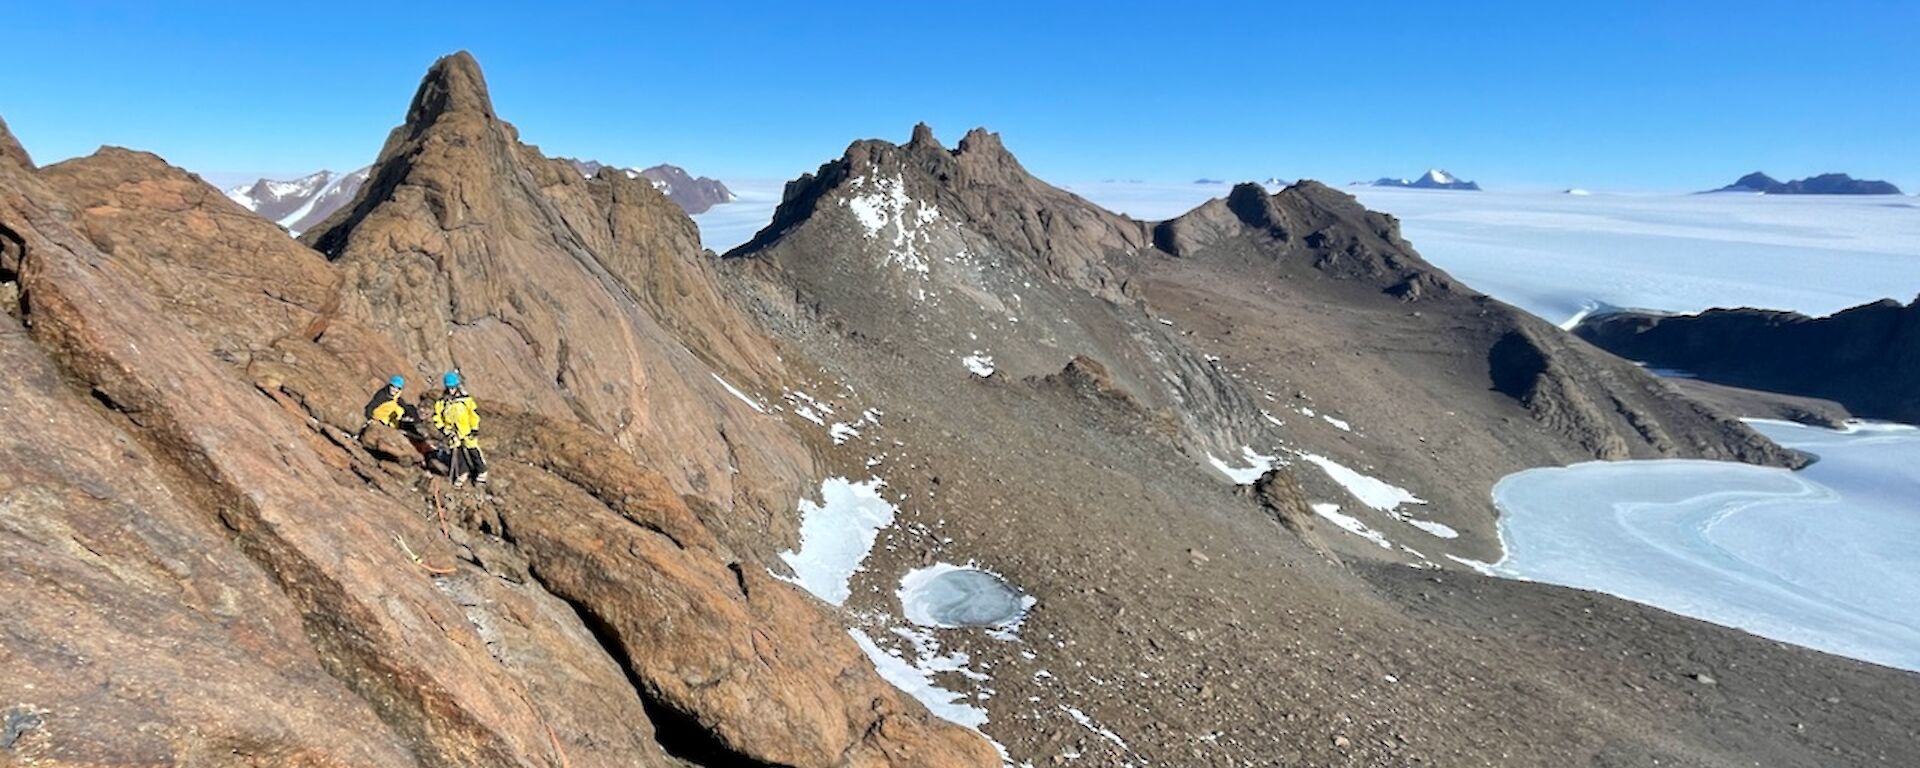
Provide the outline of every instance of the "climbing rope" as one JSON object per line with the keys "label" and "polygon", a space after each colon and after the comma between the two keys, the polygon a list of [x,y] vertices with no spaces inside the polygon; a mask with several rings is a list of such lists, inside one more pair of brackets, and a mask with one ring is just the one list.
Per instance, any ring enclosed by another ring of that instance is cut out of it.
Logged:
{"label": "climbing rope", "polygon": [[429,563],[413,551],[403,538],[395,533],[392,538],[404,553],[412,562],[433,575],[447,575],[455,573],[455,569],[450,567],[443,569],[437,568]]}

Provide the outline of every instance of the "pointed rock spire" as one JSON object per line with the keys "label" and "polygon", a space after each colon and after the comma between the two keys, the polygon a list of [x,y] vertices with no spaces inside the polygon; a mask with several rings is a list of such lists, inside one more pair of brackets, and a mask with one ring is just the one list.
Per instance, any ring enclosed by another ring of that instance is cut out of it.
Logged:
{"label": "pointed rock spire", "polygon": [[0,160],[10,160],[29,170],[34,169],[33,161],[24,148],[11,133],[3,118],[0,118]]}
{"label": "pointed rock spire", "polygon": [[416,130],[435,121],[445,114],[457,112],[475,112],[488,119],[494,118],[493,108],[484,78],[477,61],[466,51],[459,51],[437,60],[424,77],[408,110],[406,122]]}

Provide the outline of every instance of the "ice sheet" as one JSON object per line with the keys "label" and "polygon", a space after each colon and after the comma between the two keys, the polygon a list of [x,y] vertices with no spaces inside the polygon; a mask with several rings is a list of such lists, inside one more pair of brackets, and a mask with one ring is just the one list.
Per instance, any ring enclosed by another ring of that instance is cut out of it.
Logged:
{"label": "ice sheet", "polygon": [[1819,462],[1798,473],[1730,463],[1680,460],[1597,463],[1526,471],[1505,478],[1494,490],[1507,557],[1491,568],[1500,575],[1596,590],[1775,639],[1886,665],[1920,671],[1920,534],[1920,429],[1883,426],[1834,431],[1775,422],[1755,422],[1755,427],[1782,444],[1819,455]]}
{"label": "ice sheet", "polygon": [[1354,187],[1363,204],[1398,216],[1405,235],[1423,256],[1472,287],[1559,324],[1597,305],[1690,313],[1711,307],[1750,306],[1824,314],[1882,298],[1910,299],[1920,292],[1920,214],[1909,198],[1882,196],[1795,196],[1493,192],[1453,193]]}

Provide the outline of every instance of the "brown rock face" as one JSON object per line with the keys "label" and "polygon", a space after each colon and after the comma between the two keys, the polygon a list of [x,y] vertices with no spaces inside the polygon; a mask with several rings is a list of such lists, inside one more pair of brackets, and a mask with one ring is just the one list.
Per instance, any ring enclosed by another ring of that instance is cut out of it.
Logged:
{"label": "brown rock face", "polygon": [[[8,590],[34,601],[0,637],[7,756],[77,764],[530,765],[995,765],[999,759],[980,736],[940,720],[881,680],[833,615],[792,587],[764,576],[756,552],[773,546],[760,515],[791,515],[790,490],[809,460],[776,422],[756,423],[711,377],[777,371],[779,361],[706,280],[692,227],[647,185],[600,179],[542,190],[542,163],[508,169],[517,191],[479,188],[423,158],[402,160],[448,198],[391,180],[415,178],[383,163],[387,191],[423,206],[483,200],[417,228],[392,214],[393,200],[365,203],[336,232],[349,254],[333,264],[151,155],[113,149],[36,173],[15,161],[0,162],[0,221],[10,299],[0,333],[7,407],[0,415],[0,550]],[[445,497],[396,434],[353,437],[368,388],[421,355],[462,355],[467,341],[480,350],[489,438],[498,441],[495,494]],[[456,114],[481,133],[457,138],[432,125],[395,134],[440,149],[497,132],[470,61],[445,61],[416,98],[415,116]],[[423,251],[354,251],[371,222],[477,274],[434,272],[447,307],[412,304],[408,268]],[[476,210],[499,216],[495,240],[457,234],[479,225]],[[613,380],[653,363],[645,382]],[[504,359],[558,373],[491,367]],[[657,441],[645,450],[620,445],[640,434]],[[624,403],[616,419],[587,406]],[[490,329],[525,328],[503,343]]]}
{"label": "brown rock face", "polygon": [[316,766],[400,765],[414,762],[407,745],[368,704],[333,676],[303,630],[302,617],[277,586],[170,474],[170,468],[91,401],[70,390],[60,373],[11,316],[0,316],[0,387],[8,402],[0,413],[0,587],[8,596],[7,630],[0,634],[0,697],[7,701],[7,741],[0,754],[26,764],[125,765],[161,762],[221,764],[244,754],[263,762]]}
{"label": "brown rock face", "polygon": [[9,161],[31,171],[35,167],[30,156],[13,135],[3,119],[0,119],[0,162]]}
{"label": "brown rock face", "polygon": [[168,287],[159,297],[164,312],[179,319],[220,358],[240,365],[275,341],[313,321],[332,302],[338,281],[326,263],[273,227],[258,227],[256,218],[196,177],[173,167],[151,154],[107,147],[94,155],[53,165],[39,171],[44,182],[61,190],[74,207],[76,229],[127,270],[142,284]]}
{"label": "brown rock face", "polygon": [[[590,432],[535,420],[512,428],[514,454],[556,472],[523,474],[507,468],[498,504],[502,523],[542,584],[573,605],[624,663],[655,706],[694,721],[703,739],[677,746],[708,761],[803,766],[858,765],[991,765],[998,759],[983,739],[948,726],[930,724],[923,710],[885,682],[837,624],[825,618],[812,598],[767,575],[764,568],[722,559],[712,537],[684,505],[615,446]],[[549,512],[556,503],[570,514]]]}
{"label": "brown rock face", "polygon": [[344,280],[338,312],[384,331],[398,351],[430,371],[460,368],[482,395],[506,400],[548,417],[578,419],[599,429],[665,472],[676,488],[721,504],[743,501],[763,521],[788,512],[810,472],[808,457],[791,438],[732,398],[711,378],[703,357],[748,385],[780,368],[770,348],[715,291],[692,222],[647,183],[610,172],[584,180],[564,162],[543,157],[494,115],[480,70],[463,52],[438,61],[423,81],[402,126],[394,130],[357,198],[303,239],[331,258]]}

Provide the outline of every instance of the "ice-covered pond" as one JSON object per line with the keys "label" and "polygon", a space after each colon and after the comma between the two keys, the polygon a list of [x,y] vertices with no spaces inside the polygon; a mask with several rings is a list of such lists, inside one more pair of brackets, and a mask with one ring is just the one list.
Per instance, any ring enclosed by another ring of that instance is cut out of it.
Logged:
{"label": "ice-covered pond", "polygon": [[1593,463],[1525,471],[1506,478],[1494,488],[1506,558],[1490,568],[1499,575],[1595,590],[1767,637],[1890,666],[1920,671],[1920,428],[1869,424],[1838,431],[1760,420],[1753,426],[1782,444],[1817,455],[1820,461],[1799,473],[1720,462],[1672,460]]}
{"label": "ice-covered pond", "polygon": [[908,572],[902,579],[899,595],[905,617],[916,624],[935,627],[986,627],[1001,628],[1015,625],[1033,603],[1032,599],[997,575],[983,570],[946,564],[937,564]]}

